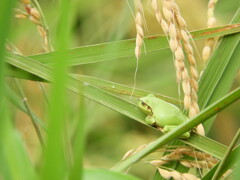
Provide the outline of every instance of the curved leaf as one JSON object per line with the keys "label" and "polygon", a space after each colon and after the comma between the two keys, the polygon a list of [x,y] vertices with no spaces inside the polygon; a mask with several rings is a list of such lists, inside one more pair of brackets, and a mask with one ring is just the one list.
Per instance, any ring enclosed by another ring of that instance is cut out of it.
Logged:
{"label": "curved leaf", "polygon": [[[199,100],[199,104],[202,110],[208,106],[226,94],[229,90],[232,85],[234,77],[235,77],[236,73],[240,67],[239,59],[240,49],[240,33],[237,34],[226,36],[222,39],[210,60],[200,80],[199,85],[199,94],[198,92]],[[212,125],[213,120],[209,121],[205,121],[204,125],[207,133]],[[240,8],[234,18],[232,23],[240,22]]]}
{"label": "curved leaf", "polygon": [[[134,57],[135,39],[128,39],[130,40],[125,40],[100,44],[81,47],[68,50],[69,56],[68,62],[70,66],[80,65],[85,64],[113,60],[130,57]],[[240,32],[240,24],[234,24],[225,26],[206,29],[190,32],[194,40],[198,40],[203,39],[215,37]],[[150,52],[157,51],[164,49],[169,48],[169,44],[165,35],[158,35],[160,36],[146,37],[144,41],[146,48],[146,52]],[[53,62],[54,52],[48,53],[30,56],[31,58],[36,60],[45,64],[52,64]]]}

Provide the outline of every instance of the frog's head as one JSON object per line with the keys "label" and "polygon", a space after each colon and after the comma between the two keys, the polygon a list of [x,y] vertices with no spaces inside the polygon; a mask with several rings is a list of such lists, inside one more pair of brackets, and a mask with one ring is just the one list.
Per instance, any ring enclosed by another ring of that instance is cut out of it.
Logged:
{"label": "frog's head", "polygon": [[152,109],[153,105],[153,98],[157,98],[152,94],[149,94],[148,96],[140,98],[138,102],[138,106],[142,111],[151,116],[152,115],[153,115]]}

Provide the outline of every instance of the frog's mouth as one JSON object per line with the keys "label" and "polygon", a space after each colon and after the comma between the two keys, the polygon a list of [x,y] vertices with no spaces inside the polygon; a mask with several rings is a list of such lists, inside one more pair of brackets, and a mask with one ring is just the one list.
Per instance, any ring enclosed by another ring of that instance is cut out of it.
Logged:
{"label": "frog's mouth", "polygon": [[156,122],[152,123],[154,124],[151,124],[152,127],[157,128],[158,128],[158,126]]}
{"label": "frog's mouth", "polygon": [[138,100],[138,105],[145,113],[149,115],[153,115],[153,113],[151,107],[149,106],[144,102],[140,100],[139,102]]}

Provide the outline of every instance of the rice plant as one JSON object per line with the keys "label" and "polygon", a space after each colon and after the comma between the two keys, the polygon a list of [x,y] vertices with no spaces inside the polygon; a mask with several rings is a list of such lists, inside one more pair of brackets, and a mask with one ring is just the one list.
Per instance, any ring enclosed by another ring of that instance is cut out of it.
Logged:
{"label": "rice plant", "polygon": [[167,0],[94,0],[90,1],[68,0],[49,1],[39,0],[1,0],[0,5],[1,14],[0,19],[0,73],[0,112],[1,116],[0,137],[0,179],[6,180],[61,179],[105,180],[170,179],[215,179],[239,179],[240,159],[238,110],[240,94],[239,82],[240,30],[240,5],[238,1],[197,0],[193,1]]}

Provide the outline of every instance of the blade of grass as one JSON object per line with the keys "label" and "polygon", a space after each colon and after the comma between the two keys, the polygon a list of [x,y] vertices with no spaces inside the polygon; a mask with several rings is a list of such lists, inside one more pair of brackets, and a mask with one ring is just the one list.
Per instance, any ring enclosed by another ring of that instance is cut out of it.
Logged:
{"label": "blade of grass", "polygon": [[[6,70],[5,76],[6,76],[22,79],[30,80],[35,81],[42,82],[46,81],[45,82],[47,81],[42,78],[40,78],[40,77],[30,73],[21,69],[20,69],[8,64],[8,66]],[[12,56],[9,54],[8,54],[8,55]]]}
{"label": "blade of grass", "polygon": [[221,144],[218,142],[211,139],[204,137],[206,136],[201,136],[197,134],[194,133],[190,138],[185,140],[180,140],[187,144],[195,148],[213,156],[219,159],[222,159],[223,156],[227,150],[227,148],[226,146]]}
{"label": "blade of grass", "polygon": [[239,129],[231,143],[226,153],[218,166],[217,170],[216,170],[214,175],[212,179],[213,180],[217,180],[219,178],[220,174],[223,174],[223,172],[221,173],[222,170],[226,161],[231,153],[238,140],[240,136],[240,129]]}
{"label": "blade of grass", "polygon": [[[118,59],[129,57],[134,57],[135,39],[130,39],[128,40],[118,41],[114,42],[98,44],[98,45],[85,46],[78,48],[68,50],[69,56],[68,62],[70,66],[106,61]],[[240,32],[240,24],[233,24],[231,25],[201,30],[190,32],[194,40],[198,40],[208,38],[226,35],[227,34],[237,33]],[[169,45],[165,35],[158,35],[160,36],[146,37],[144,41],[146,46],[146,51],[147,53],[155,51],[160,51],[158,50],[169,48]],[[43,63],[48,64],[53,64],[53,57],[55,53],[48,53],[30,56],[32,58]]]}
{"label": "blade of grass", "polygon": [[[219,45],[215,51],[208,64],[200,80],[199,85],[199,94],[198,92],[199,100],[199,104],[201,109],[203,109],[211,104],[224,95],[228,92],[232,84],[232,82],[235,76],[237,71],[240,67],[239,58],[238,60],[239,54],[239,50],[240,46],[239,43],[240,37],[239,33],[232,35],[223,37]],[[235,23],[240,22],[240,8],[235,15],[232,22]],[[212,125],[213,120],[204,122],[204,126],[207,133]]]}
{"label": "blade of grass", "polygon": [[[0,59],[3,59],[5,55],[5,47],[6,37],[7,39],[10,23],[10,19],[12,11],[12,7],[14,6],[15,1],[9,1],[11,2],[6,1],[2,1],[0,2],[0,6],[1,14],[4,15],[0,17],[0,27],[1,31],[0,36]],[[4,80],[5,68],[5,61],[1,60],[0,63],[0,107],[3,107],[1,108],[0,109],[0,114],[2,114],[4,119],[5,102],[5,84]]]}
{"label": "blade of grass", "polygon": [[32,165],[29,160],[25,149],[22,143],[15,130],[13,129],[12,122],[7,111],[8,110],[6,100],[6,89],[4,80],[5,68],[5,61],[3,60],[5,55],[5,42],[9,32],[10,28],[9,29],[10,23],[10,19],[15,2],[14,0],[10,1],[0,1],[0,9],[1,13],[0,20],[0,27],[1,31],[0,36],[0,60],[1,58],[0,65],[0,108],[1,119],[0,134],[0,166],[1,178],[8,180],[17,179],[22,179],[31,180],[36,178],[34,170]]}
{"label": "blade of grass", "polygon": [[[236,168],[234,172],[233,180],[238,180],[240,175],[240,170],[239,172],[240,166],[240,150],[239,153],[235,156],[236,164]],[[239,147],[238,149],[240,149]]]}
{"label": "blade of grass", "polygon": [[14,81],[16,85],[16,86],[18,89],[22,98],[23,103],[26,108],[27,112],[27,115],[28,113],[31,120],[37,135],[39,141],[42,147],[43,147],[44,143],[43,137],[38,125],[34,119],[34,115],[31,110],[28,104],[27,99],[23,90],[19,81],[15,79],[14,80]]}
{"label": "blade of grass", "polygon": [[[90,76],[73,74],[71,75],[78,79],[80,79],[79,80],[87,82],[95,86],[107,91],[111,93],[124,95],[128,95],[130,96],[132,89],[132,87],[117,83]],[[29,80],[46,82],[46,80],[22,70],[17,68],[11,67],[9,66],[7,74],[6,72],[6,76],[8,76],[18,78],[25,79]],[[180,100],[170,97],[154,92],[136,88],[136,89],[133,96],[136,97],[143,97],[149,94],[154,94],[159,98],[176,105],[179,105],[179,103],[183,103]]]}
{"label": "blade of grass", "polygon": [[[22,100],[10,87],[6,86],[6,95],[8,100],[20,110],[29,115],[30,116],[29,112],[28,111],[23,102],[23,98]],[[32,117],[33,115],[33,120],[42,128],[46,131],[46,129],[45,125],[44,125],[42,120],[33,112],[31,110]]]}
{"label": "blade of grass", "polygon": [[114,167],[113,166],[113,170],[118,171],[122,171],[138,161],[142,158],[164,145],[173,139],[179,136],[185,132],[196,126],[197,124],[201,123],[208,118],[212,116],[234,102],[240,98],[240,88],[237,88],[237,89],[215,103],[209,106],[196,116],[188,121],[185,122],[177,127],[176,129],[169,132],[165,134],[147,146],[146,148],[132,156],[128,159],[120,163]]}
{"label": "blade of grass", "polygon": [[64,134],[63,130],[65,126],[66,93],[67,71],[67,65],[68,55],[65,50],[67,49],[70,35],[69,24],[69,17],[70,5],[71,1],[66,0],[62,0],[59,4],[58,12],[60,12],[58,30],[56,36],[57,51],[54,55],[54,60],[55,70],[49,74],[52,78],[53,82],[53,86],[50,99],[50,105],[51,109],[49,109],[49,122],[46,147],[44,153],[44,158],[42,170],[41,179],[49,180],[58,179],[56,180],[66,179],[67,165],[68,167],[65,157],[65,152],[63,140]]}
{"label": "blade of grass", "polygon": [[[37,176],[35,172],[33,164],[30,161],[28,155],[24,146],[22,142],[22,140],[18,133],[12,127],[9,122],[8,124],[4,125],[4,130],[1,130],[1,136],[0,155],[0,159],[1,177],[5,180],[13,180],[17,179],[32,180],[37,179]],[[11,118],[5,118],[5,120],[11,122]]]}
{"label": "blade of grass", "polygon": [[72,167],[70,171],[70,180],[82,179],[83,169],[83,156],[85,144],[85,140],[86,128],[85,123],[86,115],[86,111],[84,99],[83,97],[80,97],[80,103],[79,116],[79,120],[77,124],[77,127],[75,131],[76,132],[75,137],[73,143],[73,148],[74,152],[73,153],[74,161]]}
{"label": "blade of grass", "polygon": [[[132,87],[109,81],[94,77],[83,75],[74,75],[74,76],[82,81],[85,81],[111,93],[118,94],[120,94],[130,96],[132,91]],[[148,91],[141,89],[136,88],[134,92],[134,97],[143,97],[149,94],[155,94],[156,96],[157,97],[173,104],[179,105],[180,100],[176,99],[150,91]]]}
{"label": "blade of grass", "polygon": [[45,88],[43,84],[44,83],[38,83],[38,85],[41,90],[44,97],[45,101],[48,106],[50,106],[47,93]]}

